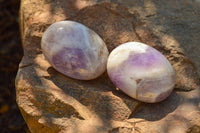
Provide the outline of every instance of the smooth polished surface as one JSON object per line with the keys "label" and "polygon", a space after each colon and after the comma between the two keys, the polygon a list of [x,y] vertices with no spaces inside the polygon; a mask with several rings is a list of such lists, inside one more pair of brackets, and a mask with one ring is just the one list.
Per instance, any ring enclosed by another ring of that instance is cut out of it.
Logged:
{"label": "smooth polished surface", "polygon": [[129,96],[141,101],[150,103],[159,102],[163,100],[170,95],[173,89],[175,82],[175,74],[173,68],[169,62],[160,52],[153,48],[145,44],[137,42],[129,42],[119,46],[113,50],[109,56],[107,66],[107,70],[110,78],[115,85]]}
{"label": "smooth polished surface", "polygon": [[61,21],[53,24],[47,29],[42,38],[42,49],[45,56],[52,66],[57,70],[65,75],[76,79],[87,80],[93,79],[97,77],[103,73],[105,71],[108,54],[109,54],[106,46],[102,39],[95,32],[83,25],[77,22],[71,21]]}

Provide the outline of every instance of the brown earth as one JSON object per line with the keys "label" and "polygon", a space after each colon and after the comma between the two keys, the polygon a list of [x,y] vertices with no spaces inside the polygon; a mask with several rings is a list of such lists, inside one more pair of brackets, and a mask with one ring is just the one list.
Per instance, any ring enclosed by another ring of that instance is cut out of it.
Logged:
{"label": "brown earth", "polygon": [[23,118],[20,112],[16,103],[15,81],[15,77],[18,69],[18,65],[22,57],[23,53],[20,37],[19,30],[19,21],[18,14],[19,10],[20,0],[0,0],[0,132],[3,133],[25,133],[27,130],[27,128]]}

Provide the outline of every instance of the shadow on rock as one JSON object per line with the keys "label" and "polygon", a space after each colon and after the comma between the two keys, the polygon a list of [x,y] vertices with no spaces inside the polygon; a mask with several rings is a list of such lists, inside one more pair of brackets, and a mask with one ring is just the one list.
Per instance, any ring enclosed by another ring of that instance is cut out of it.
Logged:
{"label": "shadow on rock", "polygon": [[173,91],[171,95],[168,98],[161,102],[157,103],[150,104],[148,103],[141,103],[141,104],[133,113],[130,117],[130,119],[133,118],[137,118],[146,120],[151,121],[156,121],[160,120],[168,115],[168,114],[173,112],[181,103],[181,98],[177,93]]}
{"label": "shadow on rock", "polygon": [[[150,104],[148,103],[143,103],[136,100],[126,95],[121,91],[120,90],[116,90],[115,87],[107,76],[107,74],[102,74],[99,78],[89,81],[83,81],[69,78],[62,74],[58,72],[52,67],[49,67],[47,71],[52,76],[48,77],[44,77],[54,82],[54,84],[65,91],[67,95],[73,96],[75,99],[79,101],[86,106],[90,105],[94,106],[92,108],[102,117],[110,118],[110,120],[113,115],[113,112],[116,112],[112,110],[113,106],[112,100],[107,96],[103,97],[102,98],[100,93],[105,93],[103,92],[109,93],[109,92],[123,100],[124,103],[128,106],[130,110],[134,110],[134,111],[128,114],[126,118],[138,118],[147,120],[151,121],[155,121],[159,120],[163,118],[167,115],[175,110],[180,104],[181,97],[175,92],[173,91],[171,95],[165,100],[159,103]],[[71,89],[67,89],[66,82],[60,81],[59,83],[59,80],[63,80],[64,79],[69,79],[79,84],[79,87],[76,88],[75,86],[71,87]],[[91,94],[87,93],[89,91],[95,91],[96,94],[92,93],[93,97],[92,99]],[[81,89],[80,90],[80,85],[82,85]],[[55,76],[55,75],[59,74],[59,76]],[[135,102],[137,104],[131,104]],[[101,112],[99,109],[102,108]],[[97,86],[101,86],[100,88]]]}

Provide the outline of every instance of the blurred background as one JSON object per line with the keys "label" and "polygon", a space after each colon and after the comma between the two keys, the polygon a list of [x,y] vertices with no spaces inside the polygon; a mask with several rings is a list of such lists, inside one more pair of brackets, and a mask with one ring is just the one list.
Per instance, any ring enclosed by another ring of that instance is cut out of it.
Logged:
{"label": "blurred background", "polygon": [[0,133],[25,133],[29,132],[21,114],[17,106],[16,102],[15,81],[15,77],[18,69],[18,65],[23,55],[23,52],[20,38],[18,13],[19,11],[20,4],[20,0],[0,0]]}

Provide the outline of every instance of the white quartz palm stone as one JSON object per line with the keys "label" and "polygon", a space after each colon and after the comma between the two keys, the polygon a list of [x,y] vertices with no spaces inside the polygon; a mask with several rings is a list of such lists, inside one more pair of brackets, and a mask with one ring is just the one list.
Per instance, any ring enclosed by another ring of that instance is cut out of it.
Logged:
{"label": "white quartz palm stone", "polygon": [[108,74],[113,83],[121,90],[125,93],[131,97],[141,101],[150,103],[159,102],[163,100],[170,95],[174,87],[175,81],[175,74],[173,68],[167,59],[160,52],[153,48],[145,44],[137,42],[129,42],[119,46],[113,50],[109,56],[107,64],[107,68]]}
{"label": "white quartz palm stone", "polygon": [[72,21],[61,21],[53,24],[46,30],[42,38],[41,47],[45,56],[49,62],[55,69],[63,74],[72,78],[84,80],[88,80],[93,79],[99,76],[105,71],[108,55],[109,54],[106,46],[103,40],[93,31],[82,24]]}

